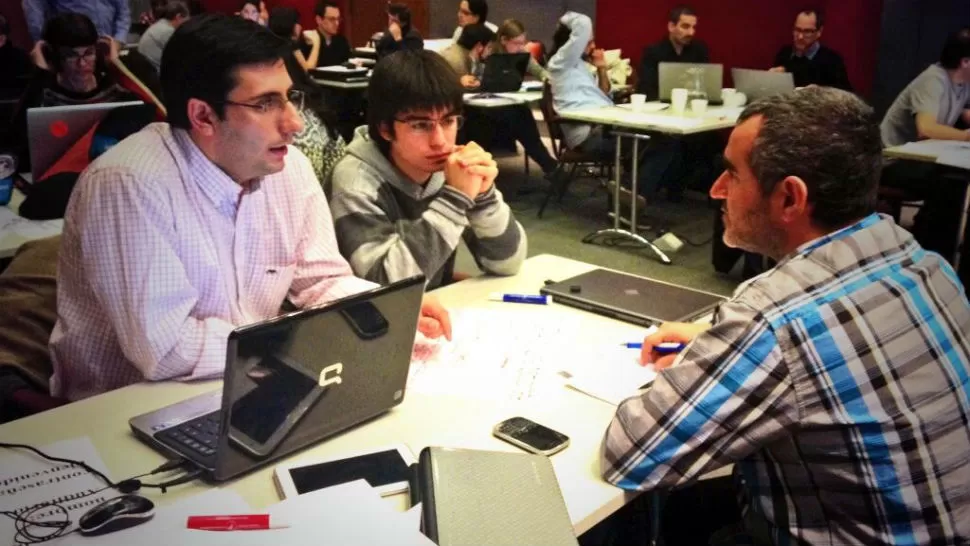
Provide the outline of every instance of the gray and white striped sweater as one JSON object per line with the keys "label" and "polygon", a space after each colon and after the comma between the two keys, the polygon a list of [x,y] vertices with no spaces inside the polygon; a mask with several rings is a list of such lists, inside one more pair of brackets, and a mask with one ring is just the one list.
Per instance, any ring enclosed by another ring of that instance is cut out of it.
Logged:
{"label": "gray and white striped sweater", "polygon": [[453,272],[454,253],[462,237],[480,268],[488,274],[511,275],[517,273],[526,256],[527,249],[526,234],[495,186],[474,200],[446,185],[443,172],[435,173],[424,186],[412,182],[387,159],[367,134],[366,127],[359,127],[342,160],[334,168],[329,183],[325,184],[341,253],[350,263],[356,275],[378,283],[385,284],[421,273],[426,276],[429,290],[450,282]]}

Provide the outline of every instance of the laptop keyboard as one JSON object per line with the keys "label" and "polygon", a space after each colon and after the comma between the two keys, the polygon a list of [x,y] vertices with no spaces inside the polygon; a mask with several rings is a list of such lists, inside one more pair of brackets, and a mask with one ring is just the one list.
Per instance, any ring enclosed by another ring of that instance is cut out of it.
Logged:
{"label": "laptop keyboard", "polygon": [[156,439],[181,453],[191,454],[192,458],[204,463],[210,468],[214,462],[220,431],[220,411],[215,411],[186,422],[179,425],[159,432],[154,435]]}

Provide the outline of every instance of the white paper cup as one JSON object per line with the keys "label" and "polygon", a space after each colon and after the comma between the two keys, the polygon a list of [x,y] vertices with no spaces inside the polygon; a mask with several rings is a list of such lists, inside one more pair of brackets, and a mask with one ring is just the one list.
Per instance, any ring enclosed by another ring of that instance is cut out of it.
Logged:
{"label": "white paper cup", "polygon": [[675,114],[683,114],[687,106],[688,90],[685,88],[674,88],[671,92],[671,108]]}
{"label": "white paper cup", "polygon": [[723,88],[721,92],[721,102],[727,103],[732,97],[736,95],[737,91],[735,88]]}
{"label": "white paper cup", "polygon": [[646,101],[646,94],[633,94],[629,96],[631,105],[634,110],[638,110],[642,108]]}
{"label": "white paper cup", "polygon": [[696,115],[703,115],[706,111],[708,104],[708,99],[694,99],[689,102],[691,102],[691,108],[692,112]]}

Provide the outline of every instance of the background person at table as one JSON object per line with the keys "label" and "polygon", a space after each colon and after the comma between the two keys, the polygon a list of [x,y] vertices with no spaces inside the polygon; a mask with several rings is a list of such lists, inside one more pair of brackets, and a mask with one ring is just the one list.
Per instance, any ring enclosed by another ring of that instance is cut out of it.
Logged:
{"label": "background person at table", "polygon": [[[468,114],[470,122],[462,139],[483,140],[497,134],[504,134],[521,143],[527,156],[536,162],[546,176],[552,176],[556,171],[558,164],[541,140],[537,124],[530,108],[525,104],[510,104],[506,106],[491,108],[477,108]],[[456,74],[461,85],[468,91],[475,91],[480,87],[486,59],[489,55],[496,35],[482,24],[473,24],[465,27],[458,41],[440,52]]]}
{"label": "background person at table", "polygon": [[85,15],[73,13],[61,13],[48,20],[42,39],[32,53],[34,62],[37,66],[32,75],[15,111],[7,144],[19,157],[21,170],[30,171],[26,113],[29,108],[115,102],[138,100],[137,96],[119,85],[118,66],[113,62],[117,57],[116,42],[107,38],[99,38],[95,25]]}
{"label": "background person at table", "polygon": [[459,4],[457,16],[458,24],[453,34],[452,40],[457,42],[464,27],[474,24],[484,24],[487,28],[493,32],[497,31],[497,26],[487,20],[488,12],[488,5],[486,0],[462,0]]}
{"label": "background person at table", "polygon": [[59,14],[77,13],[85,16],[93,22],[99,36],[111,37],[122,44],[126,43],[130,26],[130,8],[128,0],[22,0],[22,7],[31,39],[36,42],[42,39],[43,31],[48,21]]}
{"label": "background person at table", "polygon": [[[343,64],[351,58],[351,47],[346,37],[338,33],[341,21],[341,12],[336,2],[332,0],[319,0],[316,5],[314,11],[316,26],[316,33],[320,39],[320,49],[317,66],[330,66]],[[305,57],[311,55],[312,43],[305,41],[301,45],[301,51]]]}
{"label": "background person at table", "polygon": [[162,52],[166,44],[177,27],[188,19],[190,14],[187,0],[164,0],[155,5],[153,10],[156,20],[142,35],[137,46],[137,51],[150,61],[156,72],[160,69]]}
{"label": "background person at table", "polygon": [[659,100],[659,62],[694,63],[708,63],[710,59],[706,45],[695,38],[698,18],[695,12],[688,6],[677,6],[668,13],[667,37],[655,44],[647,47],[642,51],[640,66],[637,76],[637,92],[647,95],[647,100]]}
{"label": "background person at table", "polygon": [[830,88],[813,87],[755,102],[744,111],[725,151],[726,169],[710,191],[713,198],[724,199],[725,243],[780,260],[773,269],[741,285],[715,314],[713,326],[666,324],[644,341],[644,357],[653,360],[652,347],[667,340],[690,343],[679,356],[656,360],[662,370],[649,390],[622,403],[605,436],[602,469],[607,480],[625,489],[646,490],[678,486],[733,462],[740,479],[744,530],[751,538],[737,544],[917,544],[962,543],[970,539],[970,500],[968,496],[970,439],[966,425],[970,409],[963,380],[970,372],[970,303],[951,269],[938,255],[927,252],[889,217],[873,214],[882,153],[874,111],[851,93]]}
{"label": "background person at table", "polygon": [[463,105],[462,90],[447,63],[433,51],[399,51],[376,65],[369,86],[368,126],[359,128],[344,157],[334,169],[329,193],[340,249],[358,275],[383,284],[423,272],[428,279],[428,290],[452,281],[456,248],[463,239],[480,268],[489,274],[510,275],[517,273],[526,256],[526,235],[493,183],[498,171],[494,159],[475,143],[455,146]]}
{"label": "background person at table", "polygon": [[376,52],[379,59],[398,51],[409,49],[414,50],[424,49],[424,42],[422,36],[411,24],[411,12],[406,4],[398,3],[389,3],[387,8],[388,26],[383,35],[376,45]]}
{"label": "background person at table", "polygon": [[[297,63],[305,72],[311,70],[317,66],[320,47],[320,35],[311,31],[303,32],[302,27],[299,23],[299,13],[296,8],[288,7],[277,7],[272,10],[266,27],[274,34],[289,41],[292,52],[292,56],[296,59]],[[311,48],[309,56],[305,57],[300,49],[300,44],[305,41],[310,42]]]}
{"label": "background person at table", "polygon": [[[66,216],[58,268],[58,320],[50,340],[53,361],[52,394],[74,400],[144,380],[211,377],[223,373],[228,334],[237,326],[276,316],[286,301],[298,308],[317,305],[371,288],[375,285],[356,277],[338,251],[326,198],[305,156],[289,145],[302,127],[297,108],[302,96],[291,92],[292,83],[282,60],[290,51],[286,42],[255,23],[233,16],[207,15],[191,19],[177,30],[164,51],[161,78],[170,122],[153,124],[110,149],[84,172],[72,196]],[[437,336],[448,330],[447,313],[437,303],[425,301],[421,329]]]}
{"label": "background person at table", "polygon": [[795,86],[800,87],[815,85],[829,86],[851,91],[852,87],[849,81],[844,62],[840,54],[821,44],[820,40],[824,27],[824,16],[820,9],[808,9],[798,13],[793,28],[793,43],[782,48],[777,54],[771,71],[792,73]]}
{"label": "background person at table", "polygon": [[[964,29],[949,35],[942,50],[939,63],[931,65],[912,81],[893,102],[882,121],[881,130],[882,141],[888,147],[924,139],[970,141],[970,131],[953,127],[959,120],[970,126],[970,29]],[[962,211],[964,184],[944,179],[940,169],[933,164],[911,161],[893,161],[886,169],[881,183],[886,186],[905,189],[913,197],[924,201],[916,217],[912,231],[923,246],[949,257],[954,253],[956,236]],[[970,258],[962,260],[961,271],[965,280],[970,279]]]}
{"label": "background person at table", "polygon": [[[491,47],[491,54],[509,54],[528,53],[527,46],[529,42],[524,25],[516,19],[506,19],[495,33],[495,37]],[[548,78],[548,73],[530,54],[529,63],[527,69],[527,73],[537,80],[544,81]]]}

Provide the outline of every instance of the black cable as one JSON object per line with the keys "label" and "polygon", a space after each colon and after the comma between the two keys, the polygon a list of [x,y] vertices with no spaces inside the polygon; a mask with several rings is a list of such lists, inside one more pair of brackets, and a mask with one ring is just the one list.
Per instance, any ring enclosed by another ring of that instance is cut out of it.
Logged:
{"label": "black cable", "polygon": [[[14,538],[14,543],[19,546],[39,544],[77,532],[77,528],[67,531],[73,522],[69,518],[69,511],[57,502],[46,502],[22,508],[17,511],[0,511],[0,515],[13,519],[17,532]],[[72,497],[72,501],[91,496],[109,489],[115,489],[124,494],[133,493],[142,488],[158,488],[164,495],[169,487],[182,484],[197,479],[202,473],[202,469],[196,468],[177,478],[158,484],[143,484],[139,478],[185,468],[192,463],[184,459],[169,460],[149,472],[131,477],[114,483],[106,475],[82,461],[51,456],[29,445],[5,443],[0,442],[0,447],[11,449],[25,449],[47,460],[81,467],[106,483],[105,487]],[[39,510],[52,508],[60,518],[56,520],[35,521],[31,519]],[[50,534],[38,534],[36,529],[54,529]]]}

